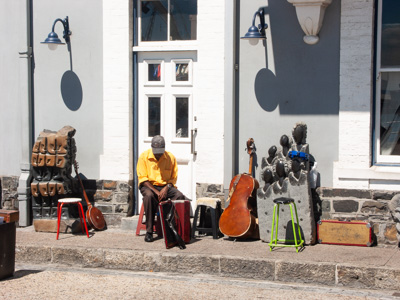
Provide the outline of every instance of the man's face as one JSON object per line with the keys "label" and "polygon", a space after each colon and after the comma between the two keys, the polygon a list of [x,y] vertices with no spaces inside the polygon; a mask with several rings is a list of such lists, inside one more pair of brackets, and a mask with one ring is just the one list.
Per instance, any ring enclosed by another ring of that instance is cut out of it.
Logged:
{"label": "man's face", "polygon": [[160,154],[153,154],[156,159],[159,160],[163,154],[164,153]]}

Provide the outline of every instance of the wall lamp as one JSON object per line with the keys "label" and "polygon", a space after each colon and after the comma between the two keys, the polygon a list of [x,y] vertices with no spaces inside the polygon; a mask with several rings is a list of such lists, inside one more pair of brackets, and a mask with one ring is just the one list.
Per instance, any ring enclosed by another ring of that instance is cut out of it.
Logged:
{"label": "wall lamp", "polygon": [[[261,8],[254,14],[253,18],[252,25],[244,36],[240,38],[248,40],[251,45],[255,45],[257,44],[259,40],[265,40],[266,38],[265,31],[268,27],[268,26],[265,22],[264,14],[264,10]],[[260,23],[257,28],[255,25],[255,20],[257,16],[258,16],[260,20]]]}
{"label": "wall lamp", "polygon": [[63,38],[64,38],[67,45],[70,41],[70,36],[72,33],[69,29],[69,25],[68,16],[65,16],[67,17],[63,20],[59,18],[55,20],[52,27],[52,30],[49,34],[45,41],[40,43],[47,44],[50,49],[52,50],[56,49],[57,45],[62,45],[66,43],[62,43],[58,36],[54,31],[56,23],[59,21],[63,24],[64,29],[63,34]]}

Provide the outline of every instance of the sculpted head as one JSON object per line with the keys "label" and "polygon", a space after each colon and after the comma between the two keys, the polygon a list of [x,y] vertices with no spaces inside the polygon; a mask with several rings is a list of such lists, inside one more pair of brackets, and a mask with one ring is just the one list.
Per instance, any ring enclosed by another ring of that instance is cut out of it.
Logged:
{"label": "sculpted head", "polygon": [[283,147],[289,147],[289,137],[286,135],[282,135],[280,139],[280,145]]}
{"label": "sculpted head", "polygon": [[275,157],[277,151],[277,147],[275,146],[271,146],[268,151],[269,157]]}
{"label": "sculpted head", "polygon": [[307,126],[305,123],[299,122],[298,124],[297,122],[292,131],[292,135],[294,140],[296,143],[297,144],[304,144],[306,143],[307,131]]}

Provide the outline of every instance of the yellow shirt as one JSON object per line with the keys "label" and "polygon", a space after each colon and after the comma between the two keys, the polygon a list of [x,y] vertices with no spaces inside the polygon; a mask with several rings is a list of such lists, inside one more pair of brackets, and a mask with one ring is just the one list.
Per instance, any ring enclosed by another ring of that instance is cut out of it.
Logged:
{"label": "yellow shirt", "polygon": [[139,185],[143,182],[148,181],[152,184],[158,186],[163,186],[169,183],[173,184],[175,186],[177,179],[178,169],[176,159],[172,153],[165,151],[158,161],[154,156],[151,148],[142,153],[139,158],[137,164],[137,173]]}

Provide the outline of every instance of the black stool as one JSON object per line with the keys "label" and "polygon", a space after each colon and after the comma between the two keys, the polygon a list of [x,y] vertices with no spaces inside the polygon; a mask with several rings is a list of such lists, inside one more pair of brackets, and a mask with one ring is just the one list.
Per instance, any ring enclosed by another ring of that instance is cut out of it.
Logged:
{"label": "black stool", "polygon": [[[221,213],[221,200],[217,198],[198,198],[197,201],[197,205],[194,216],[192,231],[192,236],[194,239],[196,231],[207,233],[207,232],[211,232],[213,236],[213,239],[218,239],[219,231],[219,221]],[[207,207],[210,211],[211,215],[211,227],[206,227],[206,211]],[[199,222],[199,226],[197,226],[198,220],[200,218]]]}

